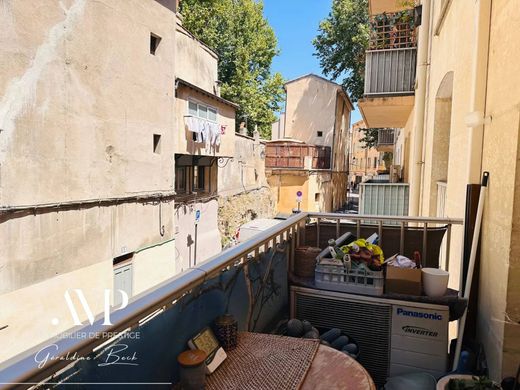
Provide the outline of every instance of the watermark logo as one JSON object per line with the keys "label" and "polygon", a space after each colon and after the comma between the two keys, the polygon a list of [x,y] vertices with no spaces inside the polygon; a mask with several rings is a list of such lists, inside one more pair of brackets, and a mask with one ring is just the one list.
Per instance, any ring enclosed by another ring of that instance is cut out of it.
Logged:
{"label": "watermark logo", "polygon": [[[72,292],[74,292],[78,298],[82,308],[87,317],[88,322],[93,325],[95,318],[94,314],[82,290],[80,289],[73,289]],[[65,301],[68,307],[74,323],[74,325],[79,326],[83,325],[79,317],[79,314],[72,299],[71,293],[68,289],[64,294]],[[104,320],[103,324],[108,326],[113,325],[110,318],[110,314],[111,290],[105,288],[104,293]],[[129,298],[127,293],[122,290],[115,290],[114,293],[121,293],[121,305],[113,311],[125,308],[128,304]],[[50,321],[54,325],[59,325],[59,318],[54,318]]]}

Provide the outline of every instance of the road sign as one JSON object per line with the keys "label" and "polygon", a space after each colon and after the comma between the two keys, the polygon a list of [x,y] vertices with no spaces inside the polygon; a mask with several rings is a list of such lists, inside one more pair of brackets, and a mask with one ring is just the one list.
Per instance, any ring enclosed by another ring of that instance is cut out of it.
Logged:
{"label": "road sign", "polygon": [[297,191],[296,195],[297,195],[296,199],[297,203],[301,203],[303,199],[303,195],[302,191]]}
{"label": "road sign", "polygon": [[200,222],[201,212],[200,210],[196,210],[195,213],[195,224],[198,224]]}

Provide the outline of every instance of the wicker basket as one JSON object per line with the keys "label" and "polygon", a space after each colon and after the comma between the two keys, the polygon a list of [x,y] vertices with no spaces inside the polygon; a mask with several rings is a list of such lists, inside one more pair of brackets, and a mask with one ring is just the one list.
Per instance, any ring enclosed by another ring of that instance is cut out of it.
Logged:
{"label": "wicker basket", "polygon": [[316,257],[320,254],[321,250],[320,248],[307,246],[302,246],[295,249],[294,264],[294,274],[300,277],[309,278],[314,278],[314,274],[316,265]]}

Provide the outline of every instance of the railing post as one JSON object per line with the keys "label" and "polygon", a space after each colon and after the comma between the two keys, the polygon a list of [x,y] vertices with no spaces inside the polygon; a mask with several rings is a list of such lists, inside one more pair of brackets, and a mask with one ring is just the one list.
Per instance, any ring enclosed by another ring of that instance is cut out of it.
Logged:
{"label": "railing post", "polygon": [[451,234],[451,230],[452,226],[451,223],[447,225],[446,247],[445,260],[445,270],[448,271],[449,271],[449,264],[450,252]]}
{"label": "railing post", "polygon": [[316,233],[316,247],[320,248],[320,218],[317,218]]}
{"label": "railing post", "polygon": [[294,262],[296,239],[296,225],[292,225],[290,229],[291,252],[289,258],[290,268],[290,272],[294,273]]}
{"label": "railing post", "polygon": [[400,255],[403,255],[404,257],[404,245],[405,227],[405,222],[403,221],[401,221],[400,226],[401,224],[400,231]]}
{"label": "railing post", "polygon": [[424,222],[423,229],[423,236],[422,255],[422,259],[423,267],[426,263],[427,253],[427,227],[428,223],[426,222]]}

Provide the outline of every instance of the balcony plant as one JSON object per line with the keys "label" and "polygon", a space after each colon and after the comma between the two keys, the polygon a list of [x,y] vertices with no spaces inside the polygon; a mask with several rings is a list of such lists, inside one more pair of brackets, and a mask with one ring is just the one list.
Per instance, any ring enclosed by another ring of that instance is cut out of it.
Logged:
{"label": "balcony plant", "polygon": [[392,13],[384,13],[373,16],[370,20],[370,45],[371,49],[384,49],[398,47],[408,47],[415,44],[415,27],[414,12],[412,8]]}
{"label": "balcony plant", "polygon": [[486,376],[480,376],[480,377],[468,375],[450,375],[443,378],[439,381],[437,386],[437,390],[490,390],[501,389],[501,387]]}

